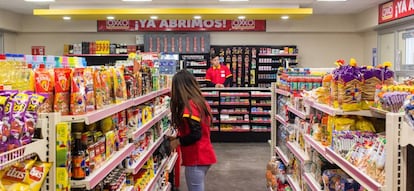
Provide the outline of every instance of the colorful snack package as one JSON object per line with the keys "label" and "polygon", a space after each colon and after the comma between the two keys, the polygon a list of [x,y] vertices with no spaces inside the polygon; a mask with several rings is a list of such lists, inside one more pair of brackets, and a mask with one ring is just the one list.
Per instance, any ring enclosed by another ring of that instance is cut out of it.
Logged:
{"label": "colorful snack package", "polygon": [[126,100],[127,99],[127,95],[125,82],[124,73],[124,67],[117,67],[112,69],[113,75],[114,88],[115,98],[115,103],[119,103]]}
{"label": "colorful snack package", "polygon": [[345,111],[353,111],[360,110],[361,108],[361,97],[362,79],[362,75],[358,67],[355,59],[351,59],[350,62],[349,66],[345,70],[341,72],[340,76],[340,80],[338,84],[338,101],[342,110]]}
{"label": "colorful snack package", "polygon": [[68,115],[70,110],[70,88],[71,76],[72,70],[68,68],[56,68],[58,69],[54,69],[55,79],[55,89],[54,106],[54,110],[55,112],[59,112],[63,115]]}
{"label": "colorful snack package", "polygon": [[54,94],[53,96],[54,88],[54,83],[53,76],[54,78],[53,72],[50,71],[44,68],[44,64],[40,64],[39,68],[35,71],[35,92],[37,93],[44,94],[48,94],[46,102],[42,105],[38,112],[53,112]]}
{"label": "colorful snack package", "polygon": [[361,96],[361,101],[362,101],[361,105],[361,109],[366,110],[370,108],[374,103],[376,88],[377,85],[381,85],[381,71],[371,66],[365,66],[367,67],[362,67],[360,71],[361,71],[363,78],[363,82]]}
{"label": "colorful snack package", "polygon": [[106,85],[104,81],[102,79],[100,75],[100,73],[101,73],[99,69],[95,69],[93,75],[93,82],[95,98],[95,105],[97,110],[101,109],[105,105],[106,95]]}
{"label": "colorful snack package", "polygon": [[51,167],[52,163],[51,163],[36,161],[36,162],[30,170],[29,172],[29,176],[26,176],[24,183],[28,184],[31,191],[39,191]]}
{"label": "colorful snack package", "polygon": [[394,73],[393,71],[389,69],[392,65],[391,62],[384,62],[382,66],[383,66],[382,75],[382,81],[384,85],[393,85],[395,84],[394,79]]}
{"label": "colorful snack package", "polygon": [[35,160],[25,160],[25,161],[18,163],[12,165],[1,171],[0,172],[1,182],[6,190],[19,190],[24,189],[25,191],[30,190],[28,187],[24,186],[25,182],[28,178],[30,169],[32,168],[35,163]]}
{"label": "colorful snack package", "polygon": [[24,144],[29,143],[31,142],[31,138],[33,138],[35,130],[35,128],[38,116],[38,110],[47,98],[46,99],[47,94],[43,96],[44,95],[36,94],[32,94],[29,101],[27,109],[24,116],[24,125],[23,130],[24,134],[21,138],[21,142]]}
{"label": "colorful snack package", "polygon": [[334,63],[337,65],[337,68],[333,70],[332,75],[332,80],[330,84],[330,97],[331,99],[329,104],[335,108],[339,108],[338,97],[338,89],[339,75],[342,70],[345,63],[344,60],[338,60]]}
{"label": "colorful snack package", "polygon": [[112,104],[114,103],[114,99],[113,84],[112,72],[110,72],[110,67],[109,69],[104,67],[102,67],[100,71],[101,79],[105,84],[105,98],[106,98],[104,102],[107,105]]}
{"label": "colorful snack package", "polygon": [[84,76],[85,84],[86,108],[86,112],[94,111],[95,109],[95,103],[94,84],[94,79],[93,68],[88,67],[84,69]]}
{"label": "colorful snack package", "polygon": [[85,114],[86,109],[85,90],[85,82],[83,74],[84,70],[83,68],[74,68],[72,72],[71,94],[70,107],[70,114],[74,115],[78,115]]}
{"label": "colorful snack package", "polygon": [[[13,105],[11,114],[10,127],[10,135],[8,145],[9,149],[13,149],[18,147],[22,144],[27,144],[28,142],[23,143],[20,141],[22,136],[23,136],[25,123],[24,125],[24,119],[25,113],[29,104],[29,102],[31,95],[27,93],[17,93],[12,99]],[[30,139],[29,142],[31,141]]]}
{"label": "colorful snack package", "polygon": [[1,121],[4,115],[4,111],[9,98],[10,97],[6,96],[0,95],[0,121]]}

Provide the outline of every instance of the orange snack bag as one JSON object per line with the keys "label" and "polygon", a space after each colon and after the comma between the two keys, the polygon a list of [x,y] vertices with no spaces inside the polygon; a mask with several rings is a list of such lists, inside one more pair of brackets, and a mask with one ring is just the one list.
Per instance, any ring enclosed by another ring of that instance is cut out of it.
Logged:
{"label": "orange snack bag", "polygon": [[48,70],[44,68],[44,64],[40,64],[39,68],[35,72],[35,92],[39,94],[44,94],[44,95],[48,94],[47,99],[44,104],[40,107],[38,111],[39,113],[46,112],[52,112],[53,110],[54,96],[53,97],[54,86],[53,81],[54,83],[53,76],[55,75],[51,74],[54,72],[48,71]]}
{"label": "orange snack bag", "polygon": [[57,112],[61,112],[62,115],[67,115],[69,114],[70,104],[70,86],[71,74],[72,70],[68,68],[57,68],[59,69],[54,69],[55,79],[55,88],[54,107],[54,111]]}
{"label": "orange snack bag", "polygon": [[115,98],[115,103],[119,103],[126,100],[127,98],[126,85],[124,75],[124,67],[117,67],[112,70],[113,72],[113,77]]}
{"label": "orange snack bag", "polygon": [[85,82],[85,86],[86,112],[94,111],[95,109],[95,99],[94,88],[93,69],[89,67],[88,67],[84,69],[84,74],[83,72]]}
{"label": "orange snack bag", "polygon": [[95,98],[95,105],[97,110],[103,108],[104,104],[105,106],[106,94],[106,85],[104,81],[102,79],[100,75],[101,75],[101,73],[99,69],[95,69],[93,75],[94,85],[93,83],[94,88]]}
{"label": "orange snack bag", "polygon": [[86,105],[85,94],[86,96],[85,87],[85,80],[83,75],[84,73],[84,68],[74,68],[72,72],[71,94],[70,107],[70,112],[72,115],[76,115],[85,114],[86,112]]}
{"label": "orange snack bag", "polygon": [[103,67],[100,71],[100,74],[102,82],[105,83],[105,99],[104,103],[107,105],[114,103],[114,98],[113,85],[113,81],[112,74],[109,69]]}

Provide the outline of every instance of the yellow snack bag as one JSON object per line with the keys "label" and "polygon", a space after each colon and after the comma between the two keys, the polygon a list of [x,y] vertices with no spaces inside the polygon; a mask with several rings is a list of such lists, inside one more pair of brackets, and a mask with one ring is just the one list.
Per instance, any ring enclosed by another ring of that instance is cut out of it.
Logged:
{"label": "yellow snack bag", "polygon": [[334,120],[335,130],[338,131],[347,131],[354,130],[355,128],[355,120],[351,118],[340,116],[342,117],[336,117],[335,122]]}
{"label": "yellow snack bag", "polygon": [[28,185],[24,183],[15,183],[7,187],[6,191],[32,191],[29,186],[30,185]]}
{"label": "yellow snack bag", "polygon": [[29,186],[31,191],[39,191],[51,167],[52,163],[42,162],[38,162],[40,161],[36,162],[30,170],[29,175],[25,180],[25,184],[26,182]]}
{"label": "yellow snack bag", "polygon": [[[19,163],[17,163],[1,171],[0,172],[1,182],[5,189],[8,190],[13,190],[15,187],[17,191],[19,187],[19,185],[15,185],[18,183],[24,184],[27,177],[28,177],[30,169],[32,168],[35,162],[35,160],[26,160],[26,161]],[[24,187],[22,186],[20,186],[20,187]]]}
{"label": "yellow snack bag", "polygon": [[365,132],[376,132],[375,128],[374,127],[374,126],[371,121],[367,120],[367,119],[360,116],[358,116],[355,124],[355,130]]}

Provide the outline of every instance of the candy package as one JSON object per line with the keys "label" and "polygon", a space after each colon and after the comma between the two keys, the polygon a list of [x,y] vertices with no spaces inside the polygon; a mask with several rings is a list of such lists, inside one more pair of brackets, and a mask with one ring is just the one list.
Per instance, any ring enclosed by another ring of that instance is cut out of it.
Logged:
{"label": "candy package", "polygon": [[67,68],[56,68],[58,69],[54,69],[55,79],[55,89],[54,106],[54,110],[55,112],[59,112],[63,115],[68,115],[70,111],[70,94],[71,74],[72,70]]}
{"label": "candy package", "polygon": [[85,94],[86,96],[85,89],[85,80],[83,75],[84,69],[82,68],[74,68],[72,74],[71,93],[70,108],[70,112],[72,115],[76,115],[85,114],[86,110],[86,105]]}

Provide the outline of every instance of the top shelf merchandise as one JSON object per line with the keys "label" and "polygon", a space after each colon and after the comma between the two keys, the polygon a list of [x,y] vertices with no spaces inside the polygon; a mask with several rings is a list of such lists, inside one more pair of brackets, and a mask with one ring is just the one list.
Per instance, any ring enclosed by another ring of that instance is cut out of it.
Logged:
{"label": "top shelf merchandise", "polygon": [[[286,67],[288,61],[291,65],[295,65],[298,63],[297,58],[297,50],[296,46],[211,46],[211,53],[219,53],[221,63],[227,65],[233,75],[233,87],[270,87],[270,82],[276,82],[277,76],[277,71],[279,67]],[[282,54],[268,54],[267,50],[271,52],[278,50],[278,53],[283,52]],[[283,53],[286,49],[286,53]]]}
{"label": "top shelf merchandise", "polygon": [[[329,177],[337,176],[341,179],[351,179],[363,188],[370,190],[393,190],[400,188],[410,190],[407,177],[401,177],[403,181],[394,180],[397,174],[401,173],[404,166],[413,166],[407,159],[413,154],[408,154],[406,138],[413,135],[414,131],[405,129],[407,125],[407,119],[401,111],[410,111],[411,105],[403,107],[403,103],[407,95],[412,95],[414,88],[407,82],[398,85],[392,80],[393,72],[388,69],[389,65],[385,63],[379,68],[362,67],[358,68],[355,64],[355,60],[351,59],[350,65],[344,65],[344,61],[337,60],[339,67],[323,77],[321,87],[314,88],[310,91],[304,91],[300,93],[303,97],[302,103],[309,112],[305,116],[299,111],[295,111],[298,105],[291,100],[296,98],[298,93],[293,91],[292,84],[285,78],[281,83],[273,85],[272,98],[276,103],[272,109],[272,146],[276,146],[278,155],[285,161],[290,161],[296,159],[303,163],[305,157],[299,153],[303,153],[310,158],[310,163],[302,167],[302,174],[293,174],[298,177],[304,177],[296,181],[311,185],[309,190],[320,190],[327,186],[326,182],[319,184],[322,176]],[[327,161],[320,163],[315,163],[315,156],[319,156]],[[321,172],[321,164],[330,166],[328,171]],[[287,138],[287,149],[281,144]],[[294,157],[286,159],[291,151]],[[396,158],[399,153],[406,153]],[[294,103],[287,106],[283,103]],[[306,187],[303,183],[302,189]],[[274,151],[270,154],[274,155]]]}
{"label": "top shelf merchandise", "polygon": [[181,68],[184,68],[191,72],[195,77],[197,81],[200,85],[200,87],[207,87],[207,81],[205,80],[205,76],[206,72],[209,67],[209,55],[207,54],[180,54]]}

